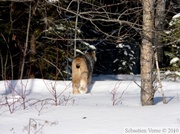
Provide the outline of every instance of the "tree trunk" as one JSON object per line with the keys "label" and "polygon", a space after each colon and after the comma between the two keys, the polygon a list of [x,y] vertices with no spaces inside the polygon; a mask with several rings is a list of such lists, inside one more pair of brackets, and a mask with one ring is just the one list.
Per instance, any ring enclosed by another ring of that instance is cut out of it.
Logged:
{"label": "tree trunk", "polygon": [[35,67],[35,62],[36,58],[35,60],[36,48],[36,39],[34,35],[32,35],[30,41],[30,67],[29,78],[35,78],[35,71],[34,73],[35,69],[34,71]]}
{"label": "tree trunk", "polygon": [[77,36],[78,32],[77,34],[78,28],[78,17],[80,5],[80,0],[77,0],[77,10],[76,14],[77,12],[75,23],[75,30],[74,43],[74,58],[76,56],[76,52],[77,42]]}
{"label": "tree trunk", "polygon": [[143,27],[141,51],[141,89],[141,100],[142,106],[149,105],[153,105],[154,103],[154,94],[155,92],[153,86],[153,66],[154,68],[153,60],[153,56],[154,52],[153,49],[154,29],[154,0],[142,0],[143,10]]}
{"label": "tree trunk", "polygon": [[155,36],[155,46],[157,47],[156,52],[157,50],[157,55],[159,66],[162,67],[163,59],[163,44],[161,42],[161,33],[162,33],[164,29],[164,25],[165,11],[165,4],[166,4],[165,0],[156,0],[156,4],[154,5],[156,5],[155,14],[155,31],[156,29]]}

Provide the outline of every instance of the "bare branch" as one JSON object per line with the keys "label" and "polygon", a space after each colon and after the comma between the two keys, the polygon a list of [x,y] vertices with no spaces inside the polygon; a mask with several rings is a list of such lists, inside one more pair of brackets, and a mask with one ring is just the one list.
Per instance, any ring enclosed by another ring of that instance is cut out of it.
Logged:
{"label": "bare branch", "polygon": [[158,61],[157,52],[155,52],[155,60],[156,66],[158,77],[159,87],[161,91],[162,95],[162,98],[163,104],[166,104],[166,101],[164,93],[162,86],[162,83],[160,77],[160,73]]}
{"label": "bare branch", "polygon": [[30,24],[31,20],[31,5],[30,3],[29,10],[29,17],[27,27],[26,37],[25,48],[23,54],[23,59],[21,67],[21,70],[20,79],[24,78],[23,77],[24,69],[25,59],[27,52],[29,37]]}
{"label": "bare branch", "polygon": [[[56,7],[60,9],[72,14],[86,20],[88,20],[92,23],[94,21],[108,22],[113,23],[111,22],[118,23],[121,25],[126,24],[124,25],[128,25],[136,30],[141,30],[142,25],[136,24],[133,22],[128,21],[124,20],[119,20],[120,17],[115,18],[117,19],[107,17],[107,18],[102,19],[102,17],[97,19],[90,17],[92,18],[88,17],[82,15],[85,14],[87,14],[87,12],[80,12],[78,13],[74,11],[69,9],[70,8],[64,8],[60,6],[57,7],[58,6],[52,3],[48,3],[51,4]],[[97,14],[99,12],[95,11],[97,12],[93,12]],[[106,14],[108,13],[107,11]]]}
{"label": "bare branch", "polygon": [[180,39],[178,39],[174,41],[169,43],[165,44],[165,46],[172,45],[176,43],[180,43]]}

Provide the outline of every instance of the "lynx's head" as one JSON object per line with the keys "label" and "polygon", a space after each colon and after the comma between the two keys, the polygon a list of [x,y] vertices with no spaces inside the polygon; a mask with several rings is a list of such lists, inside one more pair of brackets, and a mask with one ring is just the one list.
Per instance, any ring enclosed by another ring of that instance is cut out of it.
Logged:
{"label": "lynx's head", "polygon": [[84,54],[89,58],[90,58],[93,63],[93,64],[97,61],[96,52],[95,50],[89,50]]}

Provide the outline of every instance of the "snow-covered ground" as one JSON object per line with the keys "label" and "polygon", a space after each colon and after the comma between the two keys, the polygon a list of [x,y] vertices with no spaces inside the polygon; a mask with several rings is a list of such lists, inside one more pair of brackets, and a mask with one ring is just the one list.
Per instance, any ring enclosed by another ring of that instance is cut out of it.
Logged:
{"label": "snow-covered ground", "polygon": [[[90,93],[86,94],[74,95],[72,93],[71,81],[56,81],[37,79],[32,79],[13,81],[0,81],[0,134],[78,134],[154,134],[180,134],[180,82],[163,81],[163,88],[166,98],[167,104],[162,104],[162,96],[160,91],[157,91],[155,95],[155,106],[150,106],[142,107],[140,103],[140,87],[136,84],[140,84],[140,80],[139,76],[127,75],[107,75],[109,76],[100,75],[93,78],[94,82],[90,87]],[[55,106],[55,90],[56,92],[58,106]],[[25,109],[23,109],[23,104],[25,105]],[[25,101],[23,102],[22,95]]]}

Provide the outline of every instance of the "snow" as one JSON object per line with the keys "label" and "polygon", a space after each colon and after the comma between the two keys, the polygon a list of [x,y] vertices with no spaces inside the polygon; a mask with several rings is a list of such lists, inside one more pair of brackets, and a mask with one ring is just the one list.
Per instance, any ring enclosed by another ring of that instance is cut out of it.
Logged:
{"label": "snow", "polygon": [[96,50],[96,47],[94,45],[90,45],[89,43],[82,41],[80,42],[82,43],[88,47],[88,48],[92,50]]}
{"label": "snow", "polygon": [[120,43],[117,45],[117,48],[123,48],[124,46],[124,44]]}
{"label": "snow", "polygon": [[[71,81],[57,81],[38,79],[30,79],[7,81],[0,81],[0,134],[32,134],[36,133],[51,134],[120,134],[127,133],[135,134],[136,130],[145,130],[140,134],[145,133],[151,134],[150,130],[155,129],[161,130],[155,133],[163,133],[164,128],[165,130],[176,129],[180,134],[180,82],[163,81],[162,82],[167,104],[162,104],[162,96],[160,91],[157,91],[155,95],[155,106],[146,106],[142,107],[140,103],[140,81],[140,77],[137,75],[93,75],[93,83],[90,87],[90,93],[77,95],[73,95],[72,93]],[[56,90],[58,106],[55,106],[54,96]],[[23,100],[21,96],[25,96],[25,109],[22,108]],[[9,106],[5,103],[6,98],[8,101]],[[13,111],[11,114],[9,108]]]}
{"label": "snow", "polygon": [[173,57],[175,58],[171,59],[170,64],[174,64],[180,60],[178,57]]}
{"label": "snow", "polygon": [[171,34],[172,32],[172,30],[165,30],[163,31],[167,34]]}
{"label": "snow", "polygon": [[58,2],[60,0],[46,0],[51,3]]}
{"label": "snow", "polygon": [[126,61],[123,61],[122,64],[123,65],[125,66],[127,63]]}
{"label": "snow", "polygon": [[76,49],[76,52],[82,54],[84,54],[80,49]]}
{"label": "snow", "polygon": [[130,45],[126,45],[126,46],[130,51],[132,49]]}
{"label": "snow", "polygon": [[115,63],[120,60],[118,59],[116,59],[112,62]]}
{"label": "snow", "polygon": [[93,49],[91,50],[96,50],[96,47],[92,45],[89,45],[89,48]]}
{"label": "snow", "polygon": [[175,15],[171,18],[174,19],[180,18],[180,13],[179,13]]}
{"label": "snow", "polygon": [[180,72],[176,71],[175,70],[175,74],[180,77]]}
{"label": "snow", "polygon": [[124,51],[124,55],[126,55],[127,57],[128,54],[126,50]]}
{"label": "snow", "polygon": [[179,22],[180,22],[180,18],[179,20],[180,16],[180,13],[177,14],[172,17],[172,19],[169,24],[170,26],[174,25]]}

